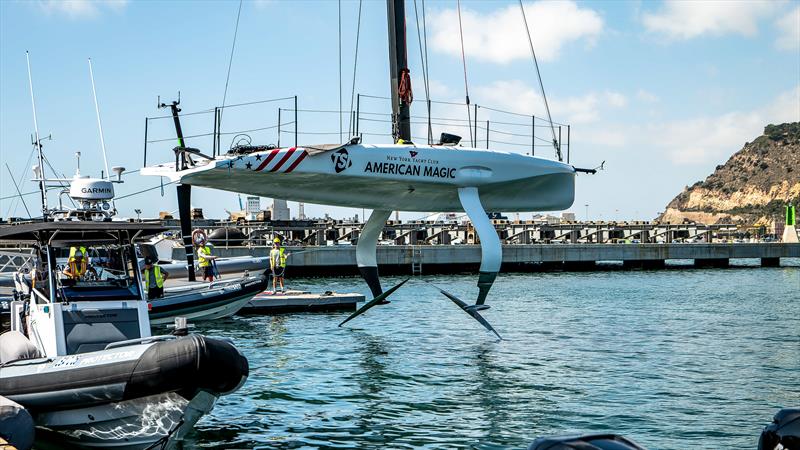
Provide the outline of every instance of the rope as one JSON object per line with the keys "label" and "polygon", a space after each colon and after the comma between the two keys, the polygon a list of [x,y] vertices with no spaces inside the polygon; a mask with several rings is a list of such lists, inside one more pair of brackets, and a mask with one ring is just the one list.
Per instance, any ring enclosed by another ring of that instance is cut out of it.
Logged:
{"label": "rope", "polygon": [[[9,203],[9,207],[7,210],[6,216],[10,216],[12,208],[12,206],[15,213],[18,206],[18,204],[15,200]],[[30,163],[36,149],[33,145],[32,148],[24,167],[30,167]],[[23,177],[20,177],[20,182],[14,186],[19,193],[19,189],[23,182]],[[18,196],[9,196],[7,197],[0,198],[0,200],[10,199],[14,199],[19,197]],[[20,194],[19,198],[25,195],[29,195],[29,193],[24,194]],[[32,191],[33,193],[37,193],[40,191]]]}
{"label": "rope", "polygon": [[[224,110],[226,100],[232,64],[232,59],[234,54],[235,46],[237,38],[238,30],[239,23],[243,0],[240,0],[240,3],[238,9],[234,36],[230,54],[225,86],[224,94],[222,103],[222,107]],[[222,112],[219,113],[222,115]]]}
{"label": "rope", "polygon": [[[429,65],[427,39],[426,25],[425,4],[425,0],[421,0],[422,6],[423,28],[424,49],[425,69],[425,74],[426,90],[430,91],[429,90]],[[431,101],[429,97],[428,93],[425,94],[428,95],[427,102],[427,112],[430,119],[431,113]],[[430,144],[433,144],[433,140],[432,129],[429,124],[428,136]]]}
{"label": "rope", "polygon": [[14,185],[16,189],[19,198],[23,204],[25,210],[28,216],[28,219],[32,217],[23,196],[22,195],[19,189],[18,185],[8,164],[7,162],[5,165],[11,178],[12,182]]}
{"label": "rope", "polygon": [[[430,107],[430,96],[428,74],[426,55],[426,51],[423,50],[423,40],[421,34],[419,23],[419,18],[417,8],[417,0],[414,0],[415,23],[417,28],[418,40],[420,51],[421,64],[423,73],[423,80],[425,92],[428,120],[428,144],[432,145],[432,125],[430,119],[431,110]],[[424,22],[423,24],[423,30],[424,28]]]}
{"label": "rope", "polygon": [[[339,74],[339,87],[338,91],[339,95],[339,110],[342,111],[342,42],[341,19],[341,0],[338,0],[338,52]],[[340,142],[343,142],[343,121],[342,116],[340,111],[339,116],[339,128]]]}
{"label": "rope", "polygon": [[552,134],[553,144],[557,154],[558,160],[562,161],[562,156],[560,146],[560,144],[556,138],[555,128],[553,125],[551,114],[547,100],[535,52],[525,12],[523,5],[522,0],[519,0],[519,4],[522,14],[529,43],[529,45],[536,71],[539,84],[542,94]]}
{"label": "rope", "polygon": [[[469,107],[470,103],[468,92],[467,70],[464,47],[462,22],[461,15],[460,0],[457,0],[457,6],[458,16],[460,36],[461,48],[462,59],[464,78],[465,88],[466,102],[466,106],[468,117],[468,121],[471,126],[471,112]],[[476,145],[471,127],[469,131],[470,139],[474,146]]]}
{"label": "rope", "polygon": [[163,186],[177,183],[177,181],[173,181],[168,183],[164,184],[163,183],[157,186],[145,189],[118,197],[116,197],[116,200],[119,200],[151,191],[156,189],[163,188]]}
{"label": "rope", "polygon": [[[355,51],[353,72],[352,83],[351,100],[350,105],[350,110],[353,111],[355,94],[356,76],[356,72],[358,59],[358,55],[360,34],[360,30],[362,10],[362,0],[359,0],[358,14],[357,25],[357,30],[355,46]],[[355,130],[353,122],[353,116],[354,115],[350,114],[349,119],[349,123],[348,127],[351,134],[354,134]],[[340,107],[341,110],[341,104]]]}

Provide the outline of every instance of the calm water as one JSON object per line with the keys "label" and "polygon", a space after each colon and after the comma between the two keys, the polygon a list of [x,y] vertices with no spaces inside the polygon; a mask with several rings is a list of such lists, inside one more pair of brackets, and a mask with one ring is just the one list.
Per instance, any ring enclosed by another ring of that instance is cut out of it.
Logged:
{"label": "calm water", "polygon": [[[251,375],[246,385],[234,395],[222,398],[211,415],[202,420],[184,448],[199,446],[215,448],[523,448],[537,436],[554,433],[616,431],[651,449],[755,448],[759,433],[778,408],[800,404],[800,267],[712,270],[615,271],[580,273],[502,274],[489,297],[493,308],[485,314],[506,340],[499,342],[427,283],[435,283],[471,302],[476,294],[476,276],[432,276],[415,278],[393,296],[393,304],[376,308],[341,329],[336,326],[345,313],[239,317],[198,327],[197,332],[232,337],[250,359]],[[367,291],[358,278],[290,280],[293,288]],[[385,288],[400,280],[386,277]]]}

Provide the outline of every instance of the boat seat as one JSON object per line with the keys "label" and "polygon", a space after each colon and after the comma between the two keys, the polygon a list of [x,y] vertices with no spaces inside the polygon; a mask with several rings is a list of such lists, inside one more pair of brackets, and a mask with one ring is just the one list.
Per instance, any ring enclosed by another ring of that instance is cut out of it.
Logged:
{"label": "boat seat", "polygon": [[42,355],[38,348],[25,336],[21,333],[17,331],[10,331],[0,335],[0,364],[4,364],[13,361],[40,358]]}

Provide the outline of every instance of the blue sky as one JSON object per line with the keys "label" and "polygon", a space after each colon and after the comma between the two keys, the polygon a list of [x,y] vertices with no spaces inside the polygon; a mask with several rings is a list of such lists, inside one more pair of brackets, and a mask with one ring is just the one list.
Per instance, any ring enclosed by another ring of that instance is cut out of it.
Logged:
{"label": "blue sky", "polygon": [[[524,3],[554,120],[571,124],[572,164],[591,168],[606,160],[606,170],[593,177],[579,176],[574,212],[597,219],[652,219],[683,187],[703,178],[745,143],[760,134],[766,124],[800,120],[800,2],[781,1],[757,2],[569,2],[528,2]],[[5,198],[16,193],[6,167],[7,163],[24,192],[34,191],[28,159],[33,128],[24,52],[30,50],[41,135],[54,137],[44,145],[49,160],[69,176],[74,172],[74,151],[82,151],[81,172],[98,175],[103,168],[86,58],[92,57],[110,164],[137,170],[142,164],[144,117],[165,114],[155,108],[157,96],[171,100],[180,89],[184,112],[205,110],[221,104],[239,1],[170,2],[0,1],[0,216],[26,216],[20,201]],[[299,109],[337,109],[339,104],[338,3],[333,1],[244,1],[226,103],[299,95]],[[470,96],[474,103],[539,116],[544,112],[517,2],[461,1]],[[426,10],[431,97],[438,100],[463,102],[464,89],[455,1],[426,1]],[[356,92],[379,96],[389,95],[385,2],[363,1]],[[345,110],[350,106],[358,1],[342,1],[342,93]],[[224,118],[224,132],[275,125],[278,107],[292,108],[291,102],[231,110]],[[407,1],[409,56],[416,100],[411,114],[424,116],[424,93],[413,1]],[[117,202],[123,216],[140,207],[146,216],[177,209],[173,188],[167,187],[162,198],[159,189]],[[300,113],[300,130],[334,134],[301,136],[300,143],[338,142],[338,118],[329,114]],[[239,207],[235,194],[196,189],[193,203],[215,218]],[[158,179],[131,173],[117,189],[117,196],[160,185]],[[187,116],[184,123],[186,135],[211,132],[213,118],[208,115]],[[350,216],[361,211],[306,205],[308,215]],[[149,145],[149,160],[170,160],[172,141]],[[151,122],[151,138],[172,138],[168,121]],[[276,130],[252,133],[255,143],[276,143]],[[389,102],[365,100],[364,110],[386,114]],[[466,118],[464,108],[442,107],[435,113]],[[479,119],[502,121],[509,117],[483,110]],[[386,125],[375,121],[369,130],[386,133]],[[38,209],[36,195],[25,197],[31,210]],[[207,148],[209,143],[198,137],[187,144]],[[385,137],[367,136],[367,142],[389,142]],[[493,148],[524,151],[523,147],[497,145]],[[293,142],[291,134],[283,134],[284,144]],[[422,217],[420,213],[407,213],[404,218]],[[227,149],[232,135],[221,142]]]}

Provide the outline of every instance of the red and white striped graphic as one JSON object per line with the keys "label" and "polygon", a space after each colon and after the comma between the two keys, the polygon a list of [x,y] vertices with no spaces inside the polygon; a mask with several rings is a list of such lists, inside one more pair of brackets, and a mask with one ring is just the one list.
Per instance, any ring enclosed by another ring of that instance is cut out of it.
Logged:
{"label": "red and white striped graphic", "polygon": [[306,150],[294,147],[286,149],[273,149],[266,157],[254,170],[257,171],[262,171],[286,173],[292,172],[305,158],[308,154]]}

